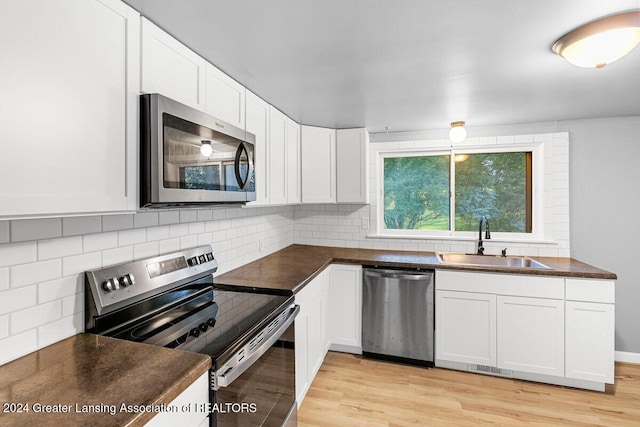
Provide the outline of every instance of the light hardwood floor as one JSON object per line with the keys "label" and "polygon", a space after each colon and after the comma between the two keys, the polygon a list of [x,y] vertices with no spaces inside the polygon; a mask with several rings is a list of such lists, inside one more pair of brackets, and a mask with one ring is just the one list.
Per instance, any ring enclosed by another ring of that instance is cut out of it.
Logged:
{"label": "light hardwood floor", "polygon": [[564,426],[640,426],[640,365],[617,363],[615,384],[602,393],[435,368],[430,369],[367,359],[349,354],[329,352],[298,412],[299,427],[318,426],[383,426],[393,427],[414,426]]}

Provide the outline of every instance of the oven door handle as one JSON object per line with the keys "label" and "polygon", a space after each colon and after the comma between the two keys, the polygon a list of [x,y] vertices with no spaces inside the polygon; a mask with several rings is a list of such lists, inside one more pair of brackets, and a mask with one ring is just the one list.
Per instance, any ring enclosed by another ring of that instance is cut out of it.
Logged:
{"label": "oven door handle", "polygon": [[[222,387],[227,387],[236,379],[241,375],[257,360],[276,342],[293,322],[300,310],[300,305],[292,305],[289,309],[288,315],[285,321],[279,326],[277,330],[272,332],[270,336],[257,348],[247,357],[242,356],[241,353],[247,350],[245,346],[231,357],[229,362],[216,371],[212,373],[213,379],[212,385],[214,391]],[[256,336],[265,331],[266,328],[256,335]],[[240,358],[241,362],[235,362]]]}

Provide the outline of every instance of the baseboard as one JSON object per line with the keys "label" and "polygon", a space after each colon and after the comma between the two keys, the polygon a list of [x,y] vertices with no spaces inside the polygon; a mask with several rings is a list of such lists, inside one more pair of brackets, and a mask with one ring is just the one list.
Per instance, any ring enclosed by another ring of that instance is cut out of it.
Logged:
{"label": "baseboard", "polygon": [[640,353],[634,353],[628,352],[616,351],[615,354],[615,361],[618,362],[624,362],[629,363],[640,364]]}

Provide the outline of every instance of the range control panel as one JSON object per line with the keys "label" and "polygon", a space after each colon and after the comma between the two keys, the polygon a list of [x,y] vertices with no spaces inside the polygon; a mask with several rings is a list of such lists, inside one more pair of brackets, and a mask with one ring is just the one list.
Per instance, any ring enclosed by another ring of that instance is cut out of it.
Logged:
{"label": "range control panel", "polygon": [[186,250],[180,252],[112,266],[85,272],[85,279],[91,290],[98,314],[103,314],[159,293],[176,286],[181,285],[205,276],[216,271],[218,266],[211,246],[203,246]]}

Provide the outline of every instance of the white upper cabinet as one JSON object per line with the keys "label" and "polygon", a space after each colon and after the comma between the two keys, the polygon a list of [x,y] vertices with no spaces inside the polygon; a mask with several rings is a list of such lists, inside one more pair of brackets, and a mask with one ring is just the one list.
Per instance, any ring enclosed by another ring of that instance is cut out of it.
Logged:
{"label": "white upper cabinet", "polygon": [[286,187],[288,204],[297,204],[301,203],[300,176],[300,125],[291,119],[287,117],[286,146],[286,163],[287,167],[286,174],[286,179],[287,183]]}
{"label": "white upper cabinet", "polygon": [[337,131],[337,162],[336,166],[337,170],[337,203],[369,203],[369,134],[366,129],[341,129]]}
{"label": "white upper cabinet", "polygon": [[0,28],[0,39],[4,40],[2,51],[2,77],[0,81],[0,128],[3,132],[0,149],[0,218],[89,213],[131,211],[137,208],[136,182],[140,56],[140,18],[137,12],[118,0],[69,0],[62,2],[5,2],[2,13],[7,17]]}
{"label": "white upper cabinet", "polygon": [[287,117],[281,112],[272,106],[269,107],[269,149],[267,185],[269,190],[269,204],[287,204],[287,198],[286,185],[287,183],[287,169],[286,160],[287,156],[286,149],[287,123]]}
{"label": "white upper cabinet", "polygon": [[301,161],[302,203],[336,203],[336,133],[335,129],[306,126],[301,126]]}
{"label": "white upper cabinet", "polygon": [[142,22],[142,60],[141,91],[147,93],[160,93],[179,102],[205,112],[205,85],[207,63],[204,59],[151,22],[143,17]]}
{"label": "white upper cabinet", "polygon": [[206,113],[211,115],[242,129],[245,129],[245,87],[227,75],[211,64],[207,63],[206,68]]}
{"label": "white upper cabinet", "polygon": [[269,200],[269,196],[267,179],[268,173],[269,143],[269,104],[247,89],[246,94],[246,130],[256,136],[254,157],[256,188],[256,201],[248,203],[248,205],[255,206],[268,204]]}

